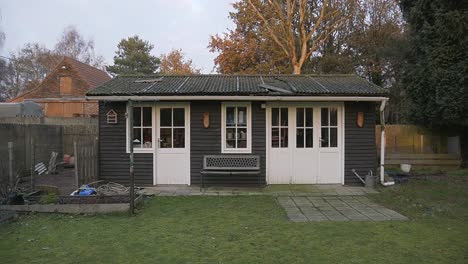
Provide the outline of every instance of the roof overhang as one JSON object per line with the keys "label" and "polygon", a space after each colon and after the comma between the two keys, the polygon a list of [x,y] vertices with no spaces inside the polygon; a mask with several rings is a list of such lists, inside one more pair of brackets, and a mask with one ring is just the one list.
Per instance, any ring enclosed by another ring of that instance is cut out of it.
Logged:
{"label": "roof overhang", "polygon": [[126,101],[130,100],[135,101],[205,101],[203,100],[210,101],[366,101],[375,102],[386,101],[390,98],[382,96],[148,96],[126,95],[118,96],[115,95],[111,96],[87,96],[86,100],[113,101]]}

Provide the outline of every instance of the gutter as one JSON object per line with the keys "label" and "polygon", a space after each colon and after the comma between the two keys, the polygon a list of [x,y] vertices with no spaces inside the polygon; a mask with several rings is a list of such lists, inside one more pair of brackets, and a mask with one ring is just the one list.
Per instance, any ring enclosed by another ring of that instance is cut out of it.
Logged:
{"label": "gutter", "polygon": [[117,101],[126,101],[130,100],[137,101],[183,101],[181,100],[190,101],[195,101],[204,100],[209,101],[213,100],[218,101],[283,101],[289,102],[312,101],[360,101],[379,102],[388,100],[388,97],[378,96],[371,97],[361,96],[137,96],[133,95],[111,96],[91,96],[86,96],[87,100]]}
{"label": "gutter", "polygon": [[385,146],[386,142],[385,135],[385,120],[384,111],[388,98],[386,99],[381,101],[380,109],[380,113],[381,133],[381,137],[380,158],[380,183],[384,186],[390,186],[395,184],[395,182],[385,182],[384,175],[385,177]]}

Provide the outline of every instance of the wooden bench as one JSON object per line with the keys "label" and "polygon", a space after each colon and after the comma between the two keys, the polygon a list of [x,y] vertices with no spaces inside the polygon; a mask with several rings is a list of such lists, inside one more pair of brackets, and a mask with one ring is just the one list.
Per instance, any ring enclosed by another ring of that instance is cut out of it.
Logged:
{"label": "wooden bench", "polygon": [[203,169],[201,172],[201,177],[202,187],[206,186],[205,185],[204,176],[207,175],[256,175],[260,174],[260,157],[257,155],[205,155],[203,159]]}

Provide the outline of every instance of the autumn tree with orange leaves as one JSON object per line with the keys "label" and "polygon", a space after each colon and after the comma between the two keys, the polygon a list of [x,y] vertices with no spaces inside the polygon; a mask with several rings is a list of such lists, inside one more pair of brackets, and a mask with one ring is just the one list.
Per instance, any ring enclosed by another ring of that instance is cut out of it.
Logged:
{"label": "autumn tree with orange leaves", "polygon": [[196,68],[193,64],[191,59],[186,59],[184,54],[181,49],[173,50],[166,54],[162,54],[160,57],[161,62],[160,69],[161,73],[166,74],[199,74],[201,69]]}

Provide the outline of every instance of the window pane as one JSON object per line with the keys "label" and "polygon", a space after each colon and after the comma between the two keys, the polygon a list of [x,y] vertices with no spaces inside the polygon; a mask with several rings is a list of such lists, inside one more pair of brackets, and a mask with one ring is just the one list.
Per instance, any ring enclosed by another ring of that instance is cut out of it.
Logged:
{"label": "window pane", "polygon": [[324,126],[328,126],[328,108],[321,108],[321,125]]}
{"label": "window pane", "polygon": [[176,148],[185,148],[185,129],[183,128],[174,128],[174,138],[173,147]]}
{"label": "window pane", "polygon": [[288,108],[281,108],[281,126],[287,126],[288,124]]}
{"label": "window pane", "polygon": [[150,107],[143,107],[143,126],[152,126],[152,108]]}
{"label": "window pane", "polygon": [[237,122],[239,126],[246,126],[247,122],[247,111],[246,107],[238,107],[238,120]]}
{"label": "window pane", "polygon": [[279,108],[272,108],[272,126],[278,126],[279,124]]}
{"label": "window pane", "polygon": [[144,128],[143,131],[143,148],[151,148],[152,146],[152,128]]}
{"label": "window pane", "polygon": [[133,138],[132,140],[134,149],[135,148],[141,148],[141,129],[139,128],[134,128],[133,131]]}
{"label": "window pane", "polygon": [[296,130],[296,147],[299,148],[303,148],[304,146],[304,129],[300,128]]}
{"label": "window pane", "polygon": [[226,148],[231,149],[231,148],[235,148],[235,140],[226,140]]}
{"label": "window pane", "polygon": [[304,127],[304,108],[297,108],[296,115],[296,127]]}
{"label": "window pane", "polygon": [[281,128],[281,137],[280,139],[281,147],[284,148],[288,147],[288,128]]}
{"label": "window pane", "polygon": [[134,107],[133,110],[133,126],[141,126],[141,107]]}
{"label": "window pane", "polygon": [[247,148],[247,141],[245,140],[238,140],[237,144],[237,148]]}
{"label": "window pane", "polygon": [[337,124],[337,108],[330,108],[330,125],[332,126],[336,126]]}
{"label": "window pane", "polygon": [[164,108],[160,109],[160,126],[170,126],[172,125],[171,108]]}
{"label": "window pane", "polygon": [[245,128],[238,128],[237,133],[237,139],[240,140],[246,140],[247,138],[247,129]]}
{"label": "window pane", "polygon": [[312,148],[313,146],[313,129],[309,128],[307,129],[306,130],[306,147],[308,148]]}
{"label": "window pane", "polygon": [[235,126],[235,107],[227,107],[226,110],[226,126]]}
{"label": "window pane", "polygon": [[337,128],[331,128],[330,131],[330,147],[337,147]]}
{"label": "window pane", "polygon": [[328,147],[329,145],[328,132],[328,128],[322,128],[321,131],[321,147]]}
{"label": "window pane", "polygon": [[179,126],[184,127],[185,125],[185,109],[183,108],[174,108],[173,111],[173,126]]}
{"label": "window pane", "polygon": [[171,128],[161,128],[160,131],[160,148],[172,148],[172,133]]}
{"label": "window pane", "polygon": [[226,131],[226,139],[229,140],[235,140],[236,135],[235,134],[235,128],[227,128]]}
{"label": "window pane", "polygon": [[306,108],[306,126],[309,127],[313,127],[313,109],[311,108]]}
{"label": "window pane", "polygon": [[272,128],[272,136],[271,140],[272,140],[271,146],[274,148],[278,148],[279,146],[279,129],[277,128]]}

